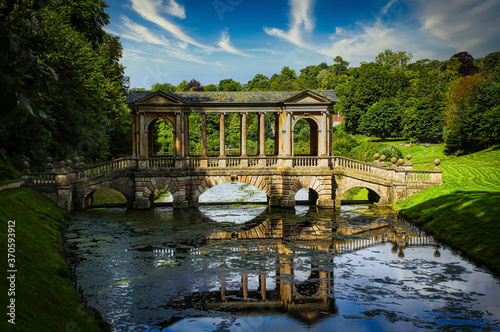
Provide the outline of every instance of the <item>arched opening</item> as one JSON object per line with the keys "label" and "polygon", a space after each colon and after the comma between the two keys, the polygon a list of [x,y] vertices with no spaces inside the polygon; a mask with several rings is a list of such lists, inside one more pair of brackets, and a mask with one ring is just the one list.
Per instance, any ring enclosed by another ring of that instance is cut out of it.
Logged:
{"label": "arched opening", "polygon": [[168,119],[161,118],[152,122],[149,127],[149,134],[148,150],[150,156],[174,155],[175,138],[175,134],[174,129],[172,122]]}
{"label": "arched opening", "polygon": [[108,188],[104,188],[102,189],[98,189],[91,192],[85,197],[85,208],[110,207],[123,207],[127,205],[127,199],[123,194],[116,190]]}
{"label": "arched opening", "polygon": [[319,197],[318,193],[313,189],[309,188],[302,188],[297,192],[295,196],[295,200],[297,205],[316,205],[317,201]]}
{"label": "arched opening", "polygon": [[225,139],[224,137],[226,147],[225,151],[227,156],[239,156],[241,153],[241,115],[238,113],[227,113],[225,116]]}
{"label": "arched opening", "polygon": [[295,123],[293,131],[293,150],[295,156],[318,156],[318,124],[313,119],[309,118],[301,118]]}
{"label": "arched opening", "polygon": [[190,113],[188,116],[189,126],[188,124],[189,132],[189,156],[200,156],[202,148],[201,143],[201,125],[202,117],[200,113]]}
{"label": "arched opening", "polygon": [[356,187],[350,189],[342,194],[341,198],[342,204],[347,204],[352,203],[350,204],[363,203],[378,203],[381,197],[374,191],[370,189],[363,187]]}
{"label": "arched opening", "polygon": [[250,156],[255,156],[259,154],[258,147],[258,136],[259,132],[258,123],[259,117],[258,113],[248,113],[247,116],[247,154]]}
{"label": "arched opening", "polygon": [[234,183],[226,182],[213,187],[204,192],[199,198],[199,210],[211,219],[220,222],[244,223],[254,219],[267,209],[267,195],[261,190],[249,184],[238,182]]}

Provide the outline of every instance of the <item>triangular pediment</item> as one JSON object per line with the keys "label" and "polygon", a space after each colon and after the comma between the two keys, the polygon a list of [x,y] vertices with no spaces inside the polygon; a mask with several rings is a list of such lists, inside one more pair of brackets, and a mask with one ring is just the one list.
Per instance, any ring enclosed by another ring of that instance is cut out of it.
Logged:
{"label": "triangular pediment", "polygon": [[315,93],[308,90],[306,90],[284,101],[284,103],[291,104],[310,104],[327,103],[331,103],[331,100],[328,99]]}
{"label": "triangular pediment", "polygon": [[171,95],[161,91],[157,91],[141,99],[136,102],[138,104],[145,104],[164,105],[181,104],[182,102],[178,99]]}

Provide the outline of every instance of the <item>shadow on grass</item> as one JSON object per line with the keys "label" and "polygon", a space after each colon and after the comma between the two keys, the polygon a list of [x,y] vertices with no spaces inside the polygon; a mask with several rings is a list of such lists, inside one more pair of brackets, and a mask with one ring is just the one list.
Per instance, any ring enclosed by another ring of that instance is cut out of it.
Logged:
{"label": "shadow on grass", "polygon": [[450,194],[431,199],[411,207],[401,210],[402,215],[411,219],[419,226],[432,233],[436,239],[460,251],[478,263],[483,264],[490,268],[496,275],[500,275],[500,192],[470,191],[458,191]]}

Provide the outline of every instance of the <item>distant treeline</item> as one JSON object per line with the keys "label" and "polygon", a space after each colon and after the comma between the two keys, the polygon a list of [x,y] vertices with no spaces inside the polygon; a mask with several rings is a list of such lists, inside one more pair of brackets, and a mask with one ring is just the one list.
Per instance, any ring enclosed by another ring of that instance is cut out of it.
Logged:
{"label": "distant treeline", "polygon": [[[349,134],[357,134],[378,137],[384,140],[389,137],[402,137],[422,141],[446,142],[446,152],[450,154],[462,154],[480,150],[500,142],[500,52],[494,52],[481,59],[475,59],[466,52],[455,54],[447,61],[423,59],[412,63],[412,55],[404,51],[385,50],[369,63],[363,63],[358,67],[349,67],[349,63],[339,56],[335,57],[331,66],[326,63],[308,66],[300,71],[299,75],[287,66],[270,78],[259,73],[244,85],[230,78],[222,80],[217,84],[202,85],[197,80],[183,81],[177,86],[167,83],[156,83],[150,89],[168,92],[193,91],[289,91],[334,89],[340,101],[335,106],[335,112],[345,116],[345,121],[339,129]],[[300,149],[307,149],[308,127],[304,121],[296,127],[296,143]],[[229,132],[234,132],[234,136],[228,135],[229,144],[239,147],[239,120],[229,120]],[[249,147],[256,145],[256,129],[250,125]],[[266,131],[266,146],[271,150],[273,143],[269,126]],[[214,132],[210,148],[218,150],[218,131]],[[166,140],[166,131],[159,130],[157,145]],[[198,137],[200,125],[196,125],[191,136]],[[193,151],[199,151],[200,146],[192,146]],[[213,123],[212,128],[217,131],[217,123]],[[193,119],[195,125],[200,120]]]}

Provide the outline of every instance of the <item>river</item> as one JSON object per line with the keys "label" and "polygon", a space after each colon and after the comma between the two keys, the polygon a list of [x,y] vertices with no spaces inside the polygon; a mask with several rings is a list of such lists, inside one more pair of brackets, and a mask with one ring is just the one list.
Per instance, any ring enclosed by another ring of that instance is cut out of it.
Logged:
{"label": "river", "polygon": [[[89,305],[96,307],[113,326],[115,331],[343,331],[382,331],[473,330],[492,331],[500,329],[500,282],[490,274],[438,243],[431,237],[409,223],[396,217],[391,210],[371,205],[344,206],[336,212],[305,206],[281,210],[255,205],[205,205],[196,210],[175,210],[170,207],[156,207],[146,211],[131,211],[119,208],[93,209],[73,214],[66,235],[69,263],[75,274],[77,284]],[[229,197],[234,200],[261,201],[263,192],[248,193],[253,189],[239,184],[232,194],[228,185],[210,190],[202,197],[204,201],[219,201]]]}

